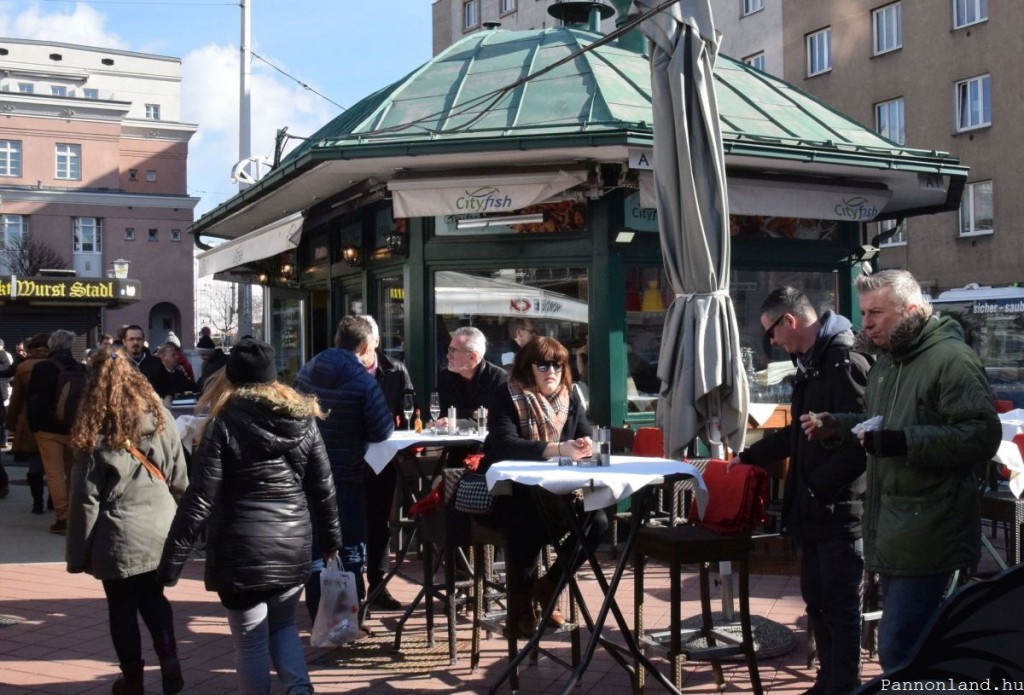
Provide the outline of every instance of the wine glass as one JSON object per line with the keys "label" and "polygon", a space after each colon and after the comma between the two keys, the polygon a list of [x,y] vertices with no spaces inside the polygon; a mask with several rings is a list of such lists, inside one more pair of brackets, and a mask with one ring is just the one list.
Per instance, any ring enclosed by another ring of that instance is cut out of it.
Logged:
{"label": "wine glass", "polygon": [[408,430],[412,431],[412,417],[414,410],[414,400],[412,394],[405,394],[403,400],[403,412],[404,412]]}
{"label": "wine glass", "polygon": [[441,412],[440,397],[438,392],[432,392],[430,396],[429,410],[432,420],[436,421],[439,419]]}

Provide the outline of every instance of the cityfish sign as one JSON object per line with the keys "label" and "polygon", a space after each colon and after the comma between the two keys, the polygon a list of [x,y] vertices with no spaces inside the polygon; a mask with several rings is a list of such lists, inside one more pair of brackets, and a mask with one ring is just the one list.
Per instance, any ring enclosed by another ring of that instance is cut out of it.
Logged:
{"label": "cityfish sign", "polygon": [[138,301],[142,298],[140,281],[135,280],[65,277],[32,277],[0,276],[0,302],[26,302],[42,304],[83,305],[90,305],[94,306],[129,303]]}
{"label": "cityfish sign", "polygon": [[585,171],[550,172],[501,174],[459,177],[396,179],[389,181],[388,187],[393,194],[394,218],[458,215],[482,215],[498,213],[507,213],[554,199],[569,189],[586,182],[587,176]]}

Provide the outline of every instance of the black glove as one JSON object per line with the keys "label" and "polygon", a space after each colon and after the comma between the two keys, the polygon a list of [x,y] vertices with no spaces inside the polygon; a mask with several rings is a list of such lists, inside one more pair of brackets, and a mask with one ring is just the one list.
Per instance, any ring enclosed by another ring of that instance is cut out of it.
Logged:
{"label": "black glove", "polygon": [[903,430],[876,430],[865,433],[864,446],[867,452],[877,457],[897,457],[906,456],[908,452],[906,436]]}

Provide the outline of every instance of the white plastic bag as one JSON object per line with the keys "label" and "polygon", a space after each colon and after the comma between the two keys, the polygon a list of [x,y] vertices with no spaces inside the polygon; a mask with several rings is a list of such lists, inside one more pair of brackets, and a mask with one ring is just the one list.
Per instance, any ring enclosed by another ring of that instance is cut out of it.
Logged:
{"label": "white plastic bag", "polygon": [[310,639],[311,647],[330,647],[343,645],[366,635],[358,627],[359,609],[355,577],[352,572],[343,571],[339,558],[334,558],[321,573],[321,596]]}

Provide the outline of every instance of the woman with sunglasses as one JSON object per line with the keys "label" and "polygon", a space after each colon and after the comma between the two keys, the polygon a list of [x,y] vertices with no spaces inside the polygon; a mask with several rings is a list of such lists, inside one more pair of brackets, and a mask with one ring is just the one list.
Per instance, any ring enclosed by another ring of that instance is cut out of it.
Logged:
{"label": "woman with sunglasses", "polygon": [[[535,337],[520,349],[512,366],[508,387],[494,397],[488,420],[488,436],[485,442],[481,472],[495,462],[505,460],[539,460],[566,457],[576,461],[592,454],[591,428],[578,397],[573,391],[568,350],[554,338]],[[544,608],[552,597],[562,572],[561,564],[554,564],[547,574],[534,581],[540,553],[550,535],[528,487],[515,484],[511,495],[496,497],[492,513],[482,520],[505,533],[507,539],[509,627],[521,637],[529,637],[536,629],[535,601]],[[609,523],[603,512],[597,512],[584,542],[592,548],[597,546]],[[557,609],[550,620],[557,625],[564,623],[564,617]],[[552,518],[559,518],[559,506]],[[582,564],[582,555],[576,565]]]}

